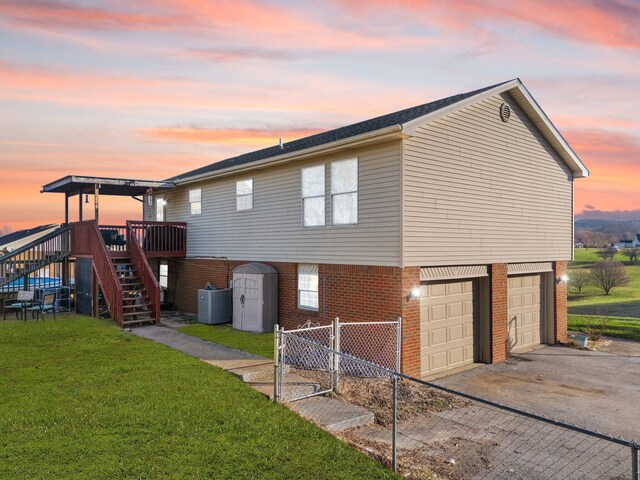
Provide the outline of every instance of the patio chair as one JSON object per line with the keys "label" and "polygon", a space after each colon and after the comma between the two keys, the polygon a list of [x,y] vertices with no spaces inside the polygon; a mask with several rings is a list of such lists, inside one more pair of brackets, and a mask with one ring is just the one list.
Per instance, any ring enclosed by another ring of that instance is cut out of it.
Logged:
{"label": "patio chair", "polygon": [[[56,293],[45,293],[41,301],[37,301],[34,305],[26,309],[27,311],[31,311],[32,317],[38,319],[41,315],[43,318],[46,313],[52,313],[55,321],[56,311],[55,307]],[[25,322],[26,320],[26,314],[25,316]]]}
{"label": "patio chair", "polygon": [[6,316],[7,310],[14,310],[18,319],[21,313],[26,321],[26,309],[32,306],[34,301],[34,297],[35,291],[31,290],[20,290],[17,294],[17,298],[13,299],[5,299],[4,302],[3,317],[6,321]]}

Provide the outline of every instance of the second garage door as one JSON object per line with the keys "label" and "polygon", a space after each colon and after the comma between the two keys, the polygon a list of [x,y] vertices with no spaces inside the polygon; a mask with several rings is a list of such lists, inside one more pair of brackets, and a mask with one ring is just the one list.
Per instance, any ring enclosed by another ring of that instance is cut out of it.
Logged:
{"label": "second garage door", "polygon": [[421,317],[421,372],[423,376],[475,362],[474,333],[475,327],[474,296],[476,280],[471,280],[455,281],[429,282],[421,285],[420,313]]}
{"label": "second garage door", "polygon": [[542,277],[541,273],[533,275],[525,275],[511,276],[508,281],[509,311],[509,350],[515,351],[543,343],[545,337],[544,326]]}

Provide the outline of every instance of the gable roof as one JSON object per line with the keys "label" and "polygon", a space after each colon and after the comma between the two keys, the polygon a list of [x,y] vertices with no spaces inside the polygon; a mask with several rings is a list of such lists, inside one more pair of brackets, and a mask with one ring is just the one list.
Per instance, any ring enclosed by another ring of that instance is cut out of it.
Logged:
{"label": "gable roof", "polygon": [[465,93],[455,95],[431,102],[384,115],[346,126],[313,135],[279,145],[251,152],[216,162],[167,179],[177,183],[196,181],[221,174],[230,170],[234,171],[252,167],[259,162],[282,159],[295,156],[311,149],[352,139],[365,135],[388,133],[392,126],[409,135],[419,125],[435,119],[456,109],[502,92],[508,92],[531,119],[572,170],[576,177],[586,177],[590,173],[518,78]]}

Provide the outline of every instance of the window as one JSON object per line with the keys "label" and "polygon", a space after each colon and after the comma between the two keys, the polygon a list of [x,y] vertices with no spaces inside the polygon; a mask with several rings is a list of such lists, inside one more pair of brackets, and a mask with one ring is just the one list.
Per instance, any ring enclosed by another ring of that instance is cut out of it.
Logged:
{"label": "window", "polygon": [[318,285],[318,264],[298,264],[298,305],[300,309],[318,310],[319,306]]}
{"label": "window", "polygon": [[238,211],[245,210],[251,210],[253,207],[253,179],[247,179],[247,180],[236,181],[236,208]]}
{"label": "window", "polygon": [[201,189],[193,189],[189,191],[190,213],[192,215],[201,215]]}
{"label": "window", "polygon": [[349,160],[337,161],[331,163],[331,175],[332,225],[349,225],[358,223],[358,159],[350,159]]}
{"label": "window", "polygon": [[168,288],[168,263],[165,259],[160,261],[159,270],[159,282],[160,286],[164,288]]}
{"label": "window", "polygon": [[165,208],[166,202],[164,196],[160,196],[156,197],[156,221],[164,222],[165,220]]}
{"label": "window", "polygon": [[325,226],[325,165],[319,165],[302,169],[302,195],[303,227]]}

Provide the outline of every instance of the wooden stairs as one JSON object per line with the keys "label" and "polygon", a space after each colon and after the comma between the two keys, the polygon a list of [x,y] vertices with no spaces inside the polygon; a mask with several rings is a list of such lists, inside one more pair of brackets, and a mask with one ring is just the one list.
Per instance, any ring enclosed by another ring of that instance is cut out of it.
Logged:
{"label": "wooden stairs", "polygon": [[133,262],[130,255],[123,256],[120,255],[111,257],[122,291],[122,318],[120,323],[122,327],[150,323],[155,324],[156,320],[153,310],[152,299]]}

